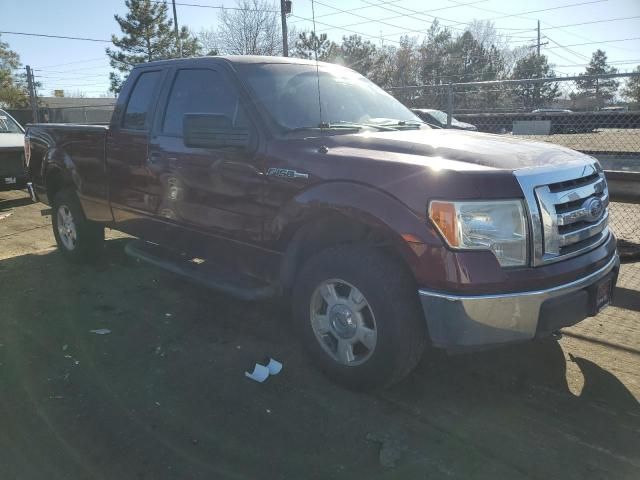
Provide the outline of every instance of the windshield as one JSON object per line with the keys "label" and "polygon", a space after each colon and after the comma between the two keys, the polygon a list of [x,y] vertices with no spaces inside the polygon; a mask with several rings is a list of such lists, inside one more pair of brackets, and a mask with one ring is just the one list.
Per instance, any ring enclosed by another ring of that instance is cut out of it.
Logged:
{"label": "windshield", "polygon": [[10,117],[4,111],[0,110],[0,133],[23,133],[22,129],[17,122]]}
{"label": "windshield", "polygon": [[[346,68],[320,65],[318,75],[315,65],[269,64],[238,65],[242,76],[247,82],[258,102],[281,129],[290,130],[329,124],[388,125],[421,125],[423,122],[397,100],[364,77]],[[319,104],[318,82],[321,102]]]}

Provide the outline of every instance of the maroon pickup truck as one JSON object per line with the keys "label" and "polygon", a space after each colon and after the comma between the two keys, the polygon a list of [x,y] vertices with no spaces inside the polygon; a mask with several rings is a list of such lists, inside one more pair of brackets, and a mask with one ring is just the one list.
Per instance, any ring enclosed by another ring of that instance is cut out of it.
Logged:
{"label": "maroon pickup truck", "polygon": [[293,59],[246,56],[169,60],[136,66],[121,92],[110,126],[39,124],[27,128],[25,150],[34,199],[52,205],[53,231],[61,253],[74,260],[94,259],[102,245],[105,225],[138,237],[126,246],[128,254],[246,300],[282,296],[292,303],[294,325],[315,361],[334,379],[356,389],[388,385],[402,378],[417,364],[426,345],[454,352],[527,341],[547,335],[595,314],[609,303],[619,267],[615,238],[608,228],[608,190],[601,167],[594,158],[559,146],[456,130],[431,129],[395,99],[355,72],[338,66]]}

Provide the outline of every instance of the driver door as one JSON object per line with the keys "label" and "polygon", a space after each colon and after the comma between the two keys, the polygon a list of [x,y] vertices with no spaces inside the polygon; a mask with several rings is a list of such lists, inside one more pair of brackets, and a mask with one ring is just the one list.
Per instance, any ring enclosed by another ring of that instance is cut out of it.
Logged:
{"label": "driver door", "polygon": [[[174,248],[209,257],[229,250],[229,240],[237,244],[258,244],[262,238],[262,211],[261,200],[263,176],[256,154],[257,134],[247,117],[238,92],[223,70],[212,68],[184,68],[174,70],[164,105],[164,110],[158,115],[149,147],[150,168],[155,172],[160,195],[157,201],[156,219],[167,224],[165,242]],[[249,148],[194,148],[185,146],[183,127],[184,115],[194,113],[224,115],[233,125],[249,128]]]}

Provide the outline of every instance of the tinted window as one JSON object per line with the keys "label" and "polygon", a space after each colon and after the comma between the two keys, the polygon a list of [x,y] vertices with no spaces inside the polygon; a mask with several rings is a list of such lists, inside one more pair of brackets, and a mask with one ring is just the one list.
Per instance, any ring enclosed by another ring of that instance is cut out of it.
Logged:
{"label": "tinted window", "polygon": [[240,105],[238,94],[221,73],[215,71],[202,69],[178,70],[169,98],[162,129],[165,134],[182,136],[184,115],[188,113],[204,113],[224,115],[229,118],[234,126],[246,126],[247,122]]}
{"label": "tinted window", "polygon": [[123,127],[129,129],[144,130],[147,123],[147,117],[152,105],[152,100],[155,89],[160,77],[160,71],[142,73],[137,80],[128,102],[123,121]]}

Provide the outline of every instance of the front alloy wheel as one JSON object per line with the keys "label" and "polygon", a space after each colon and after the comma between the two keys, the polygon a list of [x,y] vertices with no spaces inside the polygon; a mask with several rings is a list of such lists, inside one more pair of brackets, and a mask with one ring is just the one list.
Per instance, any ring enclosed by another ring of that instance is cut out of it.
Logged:
{"label": "front alloy wheel", "polygon": [[312,296],[310,304],[311,309],[310,313],[311,325],[314,333],[321,346],[329,356],[342,365],[353,366],[366,362],[375,350],[377,342],[377,331],[374,313],[365,297],[356,287],[341,279],[331,279],[322,282],[315,290]]}
{"label": "front alloy wheel", "polygon": [[305,346],[315,362],[330,378],[349,388],[363,390],[388,386],[403,378],[413,369],[421,357],[426,339],[426,328],[418,296],[418,289],[409,271],[395,258],[380,249],[366,245],[351,244],[332,247],[319,251],[306,261],[296,277],[292,298],[295,322]]}

